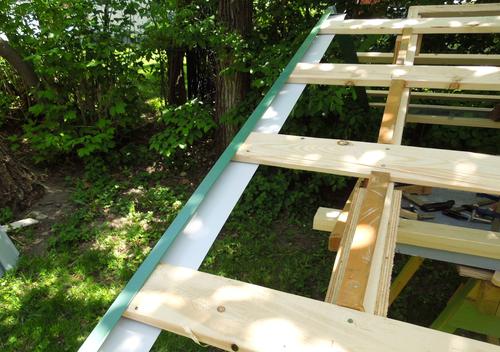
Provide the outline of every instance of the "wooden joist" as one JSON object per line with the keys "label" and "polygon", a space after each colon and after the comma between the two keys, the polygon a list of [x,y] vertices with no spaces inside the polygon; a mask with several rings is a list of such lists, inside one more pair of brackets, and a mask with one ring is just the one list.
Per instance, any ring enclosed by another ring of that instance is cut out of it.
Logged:
{"label": "wooden joist", "polygon": [[[500,95],[476,94],[451,93],[429,92],[418,92],[412,91],[411,96],[411,100],[420,99],[444,100],[459,101],[470,101],[493,102],[500,102]],[[377,89],[377,90],[372,89],[365,90],[369,96],[374,97],[386,97],[388,94],[388,90]]]}
{"label": "wooden joist", "polygon": [[[404,219],[400,219],[398,230],[397,243],[402,244],[413,245],[421,247],[465,254],[496,259],[500,260],[500,233],[492,231],[467,228],[421,221]],[[330,232],[336,222],[346,222],[345,218],[336,217],[341,211],[337,209],[325,208],[318,208],[314,218],[313,229],[320,231]]]}
{"label": "wooden joist", "polygon": [[391,203],[393,187],[389,189],[390,179],[390,174],[374,172],[370,176],[366,190],[366,194],[363,200],[353,239],[349,247],[349,255],[345,273],[342,279],[339,296],[335,303],[342,306],[352,308],[363,311],[366,311],[364,304],[365,292],[367,287],[371,264],[376,242],[379,235],[379,227],[383,229],[382,234],[387,228],[390,214],[386,211],[384,219],[382,216],[386,203]]}
{"label": "wooden joist", "polygon": [[[409,104],[408,107],[415,109],[428,109],[442,111],[457,111],[464,112],[483,113],[488,113],[492,111],[492,108],[475,107],[459,106],[438,105],[428,104]],[[387,103],[381,102],[371,102],[369,107],[374,107],[379,108],[386,107]]]}
{"label": "wooden joist", "polygon": [[407,88],[422,88],[476,90],[485,90],[500,91],[500,68],[492,66],[423,66],[384,65],[370,64],[338,64],[322,63],[318,64],[298,63],[289,79],[289,83],[359,86],[372,86],[389,87],[394,79],[405,80]]}
{"label": "wooden joist", "polygon": [[492,128],[496,129],[500,128],[500,122],[492,120],[488,118],[470,117],[459,117],[438,115],[416,114],[407,114],[406,121],[408,123],[435,124],[436,125],[461,126],[465,127],[488,128]]}
{"label": "wooden joist", "polygon": [[161,264],[155,270],[146,283],[134,298],[125,313],[125,317],[188,337],[198,342],[206,343],[230,351],[268,351],[335,352],[339,351],[354,352],[400,352],[403,347],[408,352],[434,351],[463,352],[499,352],[500,348],[493,345],[397,321],[278,291],[189,269]]}
{"label": "wooden joist", "polygon": [[500,157],[476,153],[395,145],[385,145],[373,143],[283,135],[270,135],[253,132],[236,153],[234,160],[239,161],[287,168],[365,178],[370,176],[371,172],[375,171],[391,173],[391,181],[418,185],[496,194],[500,194],[498,183],[500,176]]}
{"label": "wooden joist", "polygon": [[[460,65],[475,66],[479,65],[496,66],[500,66],[500,55],[488,54],[446,54],[424,53],[420,53],[415,56],[415,64],[424,65]],[[383,52],[357,52],[358,62],[364,64],[389,64],[393,62],[393,53]]]}
{"label": "wooden joist", "polygon": [[349,35],[372,34],[401,34],[404,29],[409,29],[414,34],[430,34],[483,33],[496,33],[500,32],[500,20],[498,16],[484,16],[480,17],[466,17],[432,18],[384,19],[355,19],[340,21],[327,20],[321,26],[320,34],[340,34]]}
{"label": "wooden joist", "polygon": [[421,17],[445,17],[468,16],[500,16],[500,3],[484,4],[473,4],[447,5],[429,5],[411,6],[409,10],[411,12],[417,13]]}

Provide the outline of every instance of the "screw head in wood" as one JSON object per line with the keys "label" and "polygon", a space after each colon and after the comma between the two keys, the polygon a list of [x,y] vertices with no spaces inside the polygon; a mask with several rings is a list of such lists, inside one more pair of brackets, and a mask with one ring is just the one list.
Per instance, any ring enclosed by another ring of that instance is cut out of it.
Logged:
{"label": "screw head in wood", "polygon": [[225,310],[226,310],[224,306],[218,306],[217,309],[217,311],[221,313],[225,312]]}
{"label": "screw head in wood", "polygon": [[238,351],[239,349],[238,345],[237,345],[233,343],[231,346],[231,350],[234,351]]}
{"label": "screw head in wood", "polygon": [[345,140],[341,140],[337,141],[337,144],[341,146],[345,146],[349,145],[349,141]]}

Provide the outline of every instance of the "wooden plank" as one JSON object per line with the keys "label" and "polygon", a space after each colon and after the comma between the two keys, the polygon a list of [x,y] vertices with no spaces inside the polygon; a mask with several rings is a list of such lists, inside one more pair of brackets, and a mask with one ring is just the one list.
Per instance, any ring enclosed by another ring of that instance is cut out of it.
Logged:
{"label": "wooden plank", "polygon": [[366,194],[362,202],[360,214],[356,227],[351,245],[346,247],[349,251],[345,274],[342,279],[340,286],[339,296],[334,302],[339,305],[362,311],[365,311],[364,300],[375,246],[379,232],[379,228],[385,221],[385,229],[389,219],[389,214],[385,211],[385,217],[381,218],[387,198],[392,199],[392,192],[388,192],[390,176],[385,173],[374,172],[370,176],[366,190]]}
{"label": "wooden plank", "polygon": [[477,4],[443,5],[430,5],[410,6],[409,12],[417,13],[420,17],[445,17],[468,16],[500,16],[500,4],[496,3],[491,4]]}
{"label": "wooden plank", "polygon": [[372,34],[401,34],[404,29],[409,29],[415,34],[445,34],[468,33],[496,33],[500,32],[500,19],[496,16],[482,16],[480,17],[466,17],[432,18],[382,19],[353,19],[341,21],[335,21],[327,20],[321,25],[320,34],[345,34],[349,35]]}
{"label": "wooden plank", "polygon": [[491,258],[500,259],[500,233],[491,231],[466,228],[426,222],[401,219],[398,232],[398,243],[443,250]]}
{"label": "wooden plank", "polygon": [[418,185],[496,194],[500,194],[500,188],[498,184],[500,177],[500,157],[477,153],[394,145],[385,145],[373,143],[283,135],[271,135],[256,133],[252,133],[245,143],[241,145],[235,156],[235,160],[239,161],[287,168],[357,177],[368,177],[372,171],[386,172],[391,174],[391,181]]}
{"label": "wooden plank", "polygon": [[393,79],[405,80],[407,88],[427,88],[461,90],[485,90],[500,91],[500,68],[492,66],[426,66],[422,65],[416,66],[364,64],[336,64],[322,63],[318,64],[298,63],[289,79],[290,83],[320,84],[329,85],[364,86],[372,86],[389,87]]}
{"label": "wooden plank", "polygon": [[[401,244],[414,245],[421,247],[465,254],[496,259],[500,259],[500,233],[492,231],[467,228],[421,221],[405,219],[400,219],[398,227],[398,232],[397,243]],[[325,220],[319,220],[320,214],[315,224],[318,226],[313,228],[314,230],[330,232],[332,228],[332,223]],[[341,210],[326,208],[322,208],[324,213],[339,211]],[[346,221],[338,218],[338,222]]]}
{"label": "wooden plank", "polygon": [[[399,222],[399,215],[401,208],[401,204],[402,192],[396,190],[394,193],[391,205],[390,215],[387,233],[384,243],[383,252],[380,256],[375,250],[374,257],[379,261],[381,261],[380,268],[380,272],[370,273],[370,283],[373,282],[373,286],[377,288],[377,292],[366,296],[375,298],[374,314],[382,316],[387,316],[389,305],[390,305],[389,298],[391,290],[391,283],[397,237]],[[380,266],[374,258],[374,263],[372,265],[372,269],[376,269]],[[369,306],[369,302],[365,301],[365,306]]]}
{"label": "wooden plank", "polygon": [[494,121],[488,118],[470,117],[458,117],[438,115],[416,114],[407,114],[406,121],[408,123],[413,123],[430,124],[437,125],[460,126],[464,127],[487,128],[492,128],[496,129],[500,128],[500,121]]}
{"label": "wooden plank", "polygon": [[[482,65],[491,66],[500,66],[500,55],[488,54],[462,54],[420,53],[415,56],[414,64],[425,65],[455,65],[478,66]],[[393,63],[393,53],[387,52],[357,52],[358,62],[364,64],[388,64]]]}
{"label": "wooden plank", "polygon": [[335,225],[339,221],[343,223],[347,220],[347,212],[343,215],[343,210],[334,209],[323,207],[319,207],[316,212],[313,219],[313,229],[324,229],[321,231],[326,231],[331,232]]}
{"label": "wooden plank", "polygon": [[[484,113],[488,113],[492,111],[492,108],[475,107],[459,106],[440,105],[428,104],[409,104],[409,108],[422,109],[429,109],[445,111],[459,111],[463,112]],[[388,103],[380,102],[369,102],[370,107],[375,107],[377,108],[386,107]]]}
{"label": "wooden plank", "polygon": [[[340,243],[340,239],[344,231],[345,225],[345,221],[336,221],[332,229],[330,234],[328,247],[330,251],[337,251],[339,247]],[[358,179],[351,192],[343,208],[339,217],[339,220],[347,219],[347,216],[352,204],[353,197],[355,190],[360,188],[363,185],[364,181],[363,179]]]}
{"label": "wooden plank", "polygon": [[[416,92],[414,90],[411,94],[411,100],[418,99],[430,99],[441,100],[464,101],[471,101],[494,102],[500,102],[500,95],[474,94],[447,93],[431,92]],[[386,97],[388,94],[388,90],[382,90],[368,90],[366,91],[369,96],[376,97]]]}
{"label": "wooden plank", "polygon": [[228,351],[287,351],[316,352],[336,351],[355,352],[399,352],[403,349],[408,352],[434,351],[445,352],[499,352],[500,348],[490,344],[348,309],[307,298],[189,269],[160,264],[126,310],[125,317],[146,323]]}
{"label": "wooden plank", "polygon": [[340,285],[344,277],[349,255],[350,248],[355,232],[361,210],[361,205],[366,194],[366,188],[355,187],[351,193],[352,197],[351,207],[340,240],[339,247],[332,270],[331,276],[325,299],[325,302],[332,303],[336,303],[337,301],[340,290]]}
{"label": "wooden plank", "polygon": [[[405,120],[404,115],[397,117],[402,109],[405,113],[404,105],[409,100],[402,98],[405,88],[405,81],[401,80],[394,80],[391,84],[387,98],[387,102],[384,104],[385,108],[379,133],[378,142],[388,144],[400,144],[402,138]],[[370,103],[371,106],[374,103]]]}

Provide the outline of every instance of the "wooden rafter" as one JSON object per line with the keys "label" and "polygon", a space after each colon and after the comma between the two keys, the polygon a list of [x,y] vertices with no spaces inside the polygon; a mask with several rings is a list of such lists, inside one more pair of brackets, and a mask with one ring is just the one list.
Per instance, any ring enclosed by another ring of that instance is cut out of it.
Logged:
{"label": "wooden rafter", "polygon": [[392,19],[354,19],[342,21],[326,21],[321,27],[320,34],[346,34],[350,35],[373,34],[400,34],[406,29],[411,30],[412,33],[417,34],[478,33],[496,33],[500,31],[500,19],[496,16],[483,16],[481,17],[461,17],[439,18],[424,18]]}
{"label": "wooden rafter", "polygon": [[[424,65],[461,65],[474,66],[479,65],[496,66],[500,66],[500,55],[486,54],[446,54],[424,53],[419,53],[415,58],[415,64]],[[357,55],[359,63],[366,64],[366,63],[379,64],[388,64],[392,63],[393,53],[377,52],[358,52]]]}
{"label": "wooden rafter", "polygon": [[500,194],[498,183],[500,176],[500,157],[485,154],[448,150],[395,145],[390,146],[374,143],[284,135],[272,135],[257,133],[252,133],[236,154],[233,160],[251,163],[317,172],[328,173],[354,177],[369,177],[372,171],[391,173],[391,181],[426,186],[495,194]]}
{"label": "wooden rafter", "polygon": [[421,88],[477,90],[483,90],[500,91],[500,68],[492,66],[447,66],[443,67],[437,66],[413,66],[366,64],[333,64],[325,63],[317,64],[299,63],[290,77],[289,83],[359,86],[370,86],[389,87],[394,79],[405,80],[407,88]]}
{"label": "wooden rafter", "polygon": [[330,352],[341,351],[364,352],[399,352],[403,349],[409,352],[433,351],[476,352],[499,352],[497,346],[385,318],[379,317],[311,299],[185,268],[161,264],[156,269],[138,294],[133,299],[124,316],[188,337],[199,343],[206,343],[230,351],[273,351]]}

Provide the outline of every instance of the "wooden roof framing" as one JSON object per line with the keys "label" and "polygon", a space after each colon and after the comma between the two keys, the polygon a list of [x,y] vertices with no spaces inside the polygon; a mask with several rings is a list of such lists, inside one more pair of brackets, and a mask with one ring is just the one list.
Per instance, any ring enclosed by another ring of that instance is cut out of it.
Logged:
{"label": "wooden roof framing", "polygon": [[[500,351],[500,347],[384,318],[387,312],[392,261],[396,243],[444,248],[448,251],[460,251],[472,244],[474,250],[464,253],[487,257],[497,263],[500,240],[495,233],[473,239],[479,232],[463,230],[454,238],[451,228],[438,225],[423,225],[399,220],[401,192],[394,189],[394,182],[500,194],[500,157],[475,153],[402,146],[401,142],[412,88],[466,89],[500,91],[500,69],[493,66],[466,66],[460,67],[414,66],[422,33],[487,33],[500,31],[500,4],[483,5],[411,7],[408,20],[343,21],[343,16],[323,16],[285,70],[188,202],[80,350],[85,351],[148,350],[160,330],[165,329],[190,338],[198,343],[207,343],[229,351],[469,351]],[[341,212],[347,217],[330,225],[342,234],[326,301],[322,302],[196,271],[219,231],[259,164],[361,177],[352,195],[350,204]],[[333,84],[378,86],[389,87],[378,143],[324,139],[296,136],[276,135],[307,84]],[[401,34],[392,65],[335,64],[318,64],[335,33],[356,34],[368,32]],[[424,18],[434,10],[440,15],[435,18]],[[182,249],[193,248],[194,259]],[[210,224],[210,215],[216,219],[216,224]],[[129,341],[139,341],[135,346]]]}

